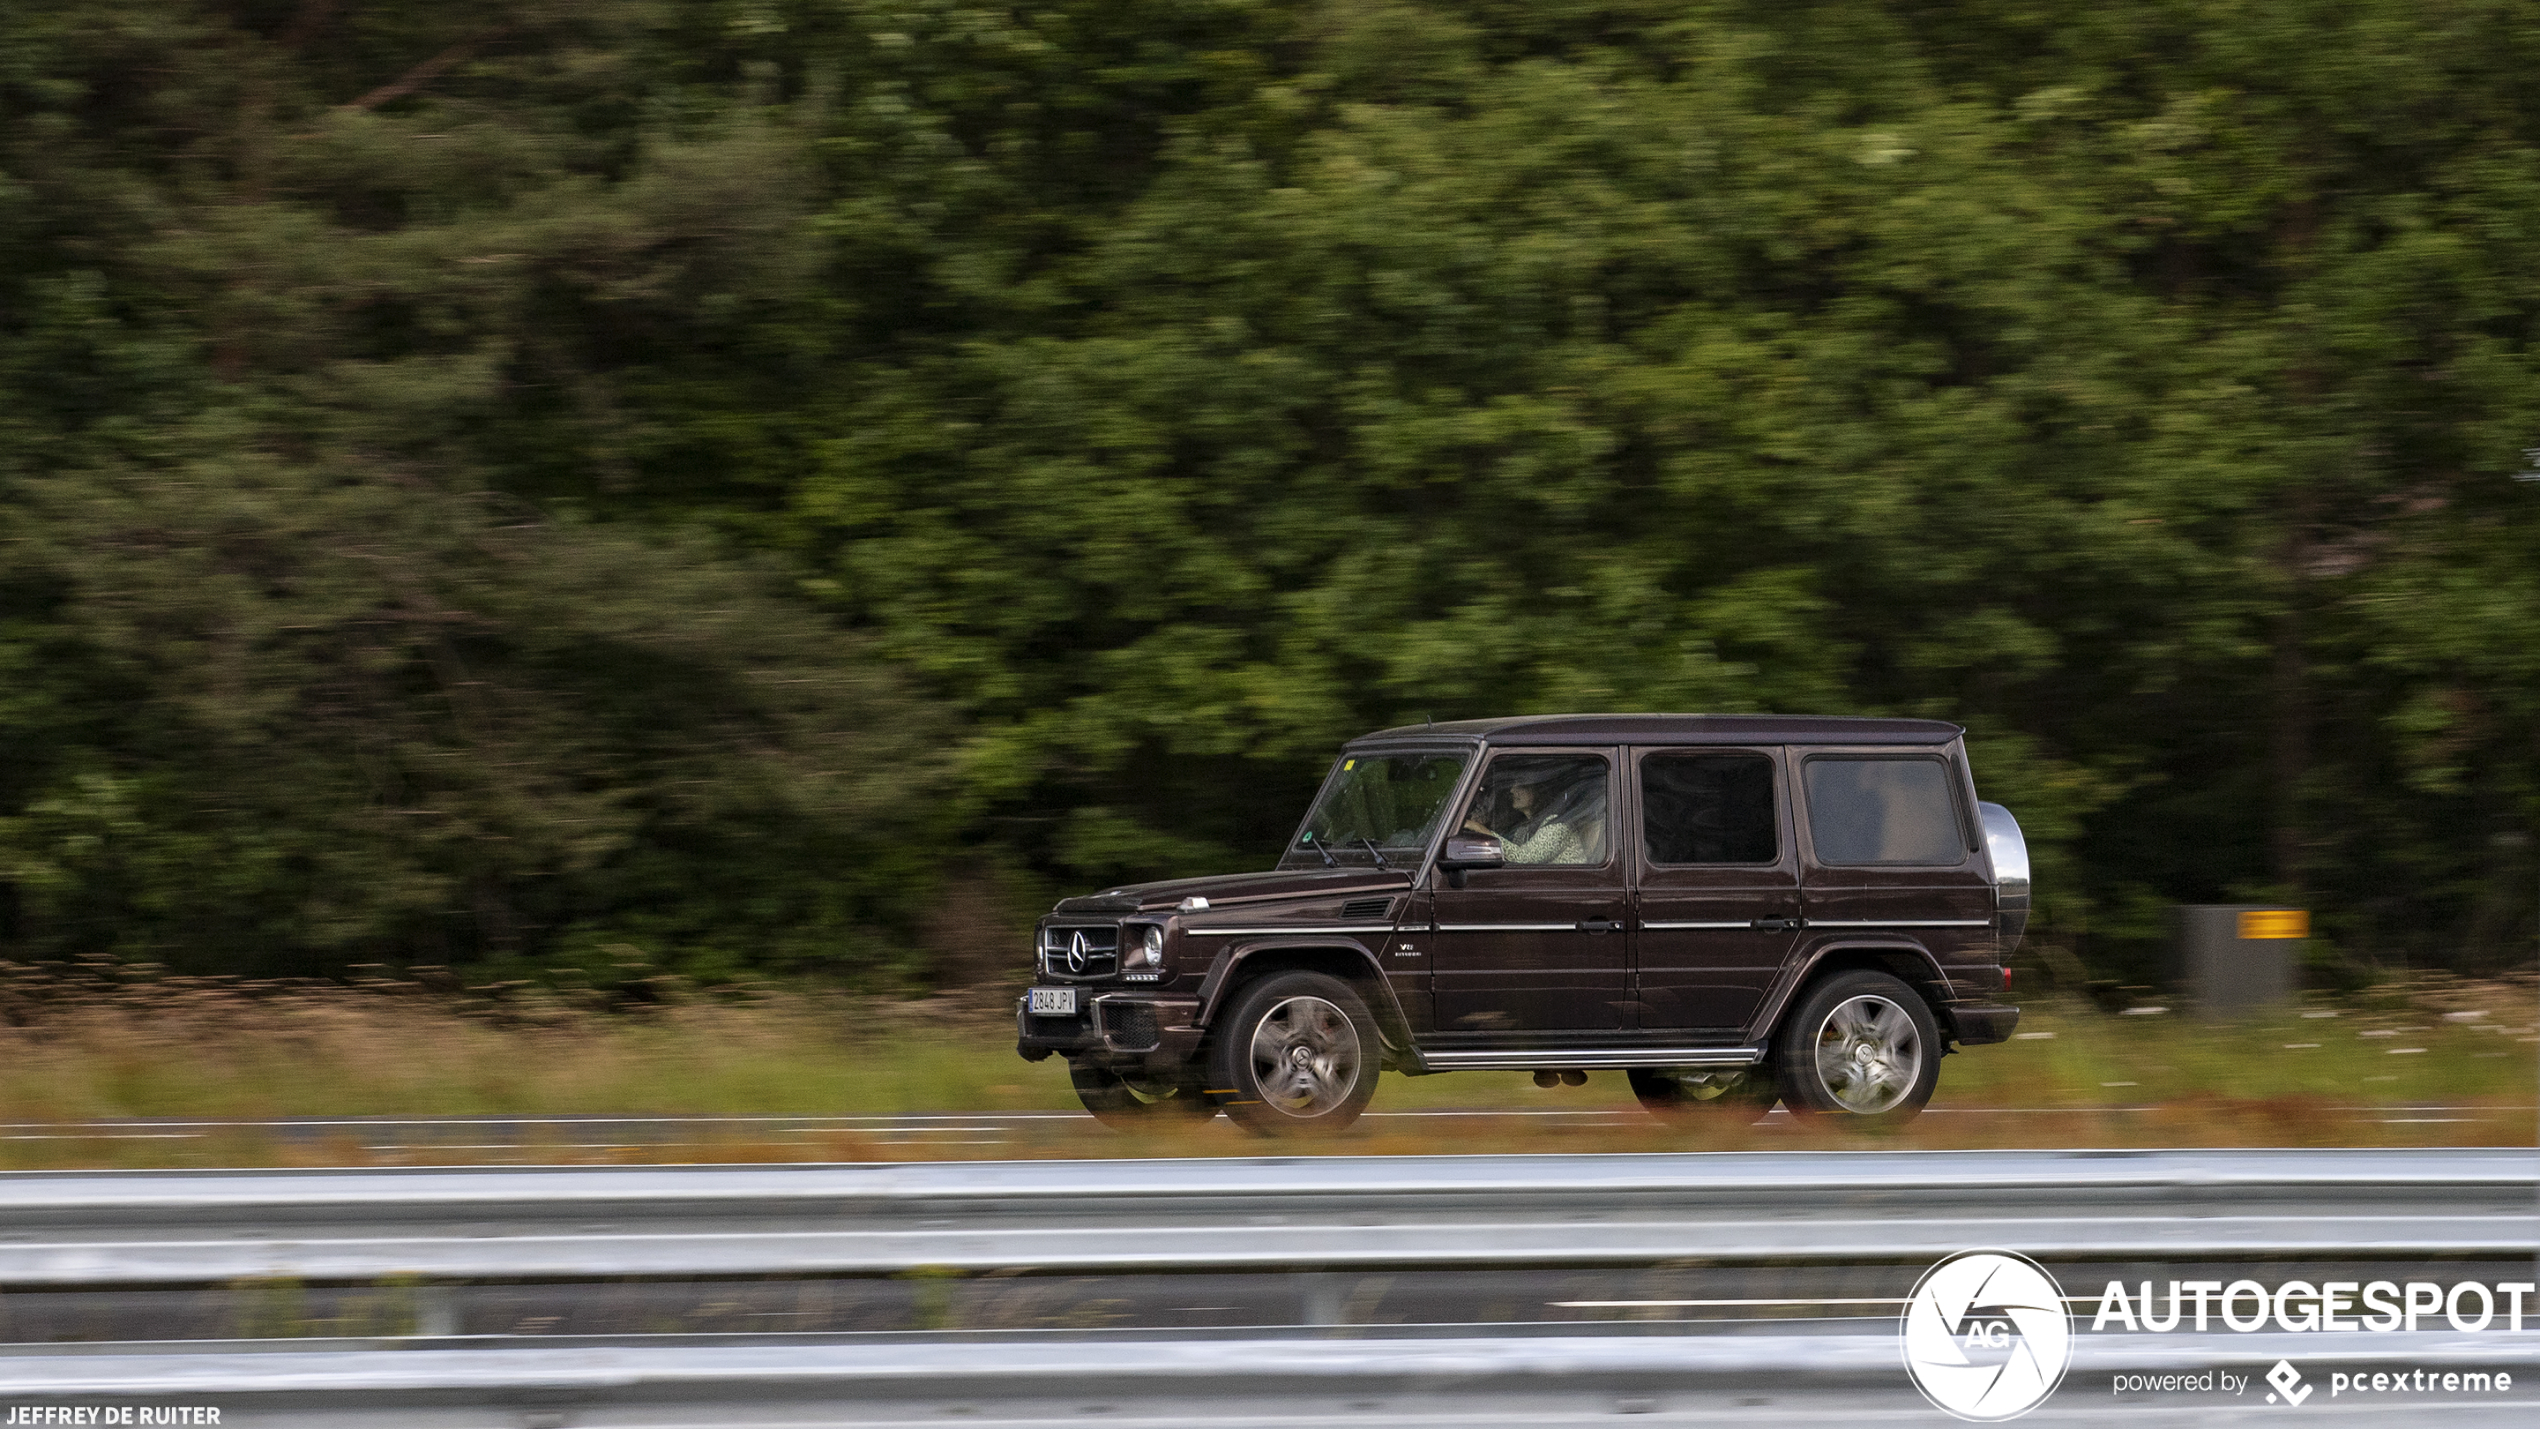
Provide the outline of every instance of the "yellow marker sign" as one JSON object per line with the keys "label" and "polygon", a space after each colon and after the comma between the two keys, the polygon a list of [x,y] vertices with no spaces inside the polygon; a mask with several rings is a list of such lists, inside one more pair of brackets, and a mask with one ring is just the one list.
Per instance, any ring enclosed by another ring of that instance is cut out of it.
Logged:
{"label": "yellow marker sign", "polygon": [[1344,773],[1354,769],[1355,763],[1355,759],[1345,760],[1343,767]]}
{"label": "yellow marker sign", "polygon": [[2266,939],[2304,939],[2310,935],[2310,920],[2307,910],[2291,909],[2245,910],[2238,915],[2238,937],[2245,940]]}

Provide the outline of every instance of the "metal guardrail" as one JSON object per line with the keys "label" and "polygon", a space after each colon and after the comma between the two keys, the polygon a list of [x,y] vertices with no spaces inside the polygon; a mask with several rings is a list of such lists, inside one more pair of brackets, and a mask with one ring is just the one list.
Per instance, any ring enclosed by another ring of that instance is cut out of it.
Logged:
{"label": "metal guardrail", "polygon": [[[1615,1413],[1656,1415],[1658,1420],[1820,1422],[1840,1408],[1924,1421],[1892,1335],[1165,1341],[980,1345],[645,1347],[223,1354],[0,1355],[0,1395],[12,1404],[217,1406],[221,1425],[434,1428],[443,1425],[903,1424],[1101,1422],[1249,1424],[1325,1419],[1356,1426],[1608,1422]],[[2255,1402],[2115,1403],[2111,1373],[2197,1373],[2223,1367],[2254,1378],[2281,1356],[2321,1363],[2321,1336],[2259,1333],[2227,1336],[2081,1335],[2064,1389],[2033,1416],[2037,1422],[2141,1424],[2189,1408],[2200,1425],[2282,1413]],[[2540,1336],[2362,1333],[2336,1336],[2333,1357],[2340,1370],[2505,1370],[2518,1392],[2444,1407],[2444,1424],[2526,1424],[2540,1397]],[[2332,1406],[2393,1420],[2388,1396]]]}
{"label": "metal guardrail", "polygon": [[2042,1257],[2523,1256],[2540,1246],[2540,1154],[2522,1150],[1879,1152],[936,1163],[724,1167],[262,1172],[20,1173],[0,1175],[0,1288],[212,1285],[259,1276],[329,1282],[899,1273],[925,1267],[1063,1272],[1772,1262],[1898,1262],[1985,1244]]}

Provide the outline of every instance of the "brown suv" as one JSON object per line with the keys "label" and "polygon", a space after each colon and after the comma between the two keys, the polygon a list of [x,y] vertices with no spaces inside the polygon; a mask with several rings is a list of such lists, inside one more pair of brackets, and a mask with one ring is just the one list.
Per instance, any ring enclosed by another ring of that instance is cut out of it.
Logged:
{"label": "brown suv", "polygon": [[1347,744],[1275,871],[1117,887],[1060,902],[1036,930],[1036,983],[1018,1005],[1019,1051],[1028,1060],[1065,1055],[1085,1106],[1113,1126],[1225,1111],[1252,1131],[1289,1134],[1346,1127],[1372,1098],[1378,1073],[1528,1068],[1543,1085],[1619,1068],[1651,1111],[1757,1118],[1779,1100],[1797,1114],[1879,1123],[1912,1118],[1931,1096],[1945,1046],[2004,1041],[2019,1013],[1999,1003],[2030,901],[2026,844],[2008,810],[1976,801],[1959,726],[1928,720],[1759,716],[1575,715],[1466,721],[1386,730]]}

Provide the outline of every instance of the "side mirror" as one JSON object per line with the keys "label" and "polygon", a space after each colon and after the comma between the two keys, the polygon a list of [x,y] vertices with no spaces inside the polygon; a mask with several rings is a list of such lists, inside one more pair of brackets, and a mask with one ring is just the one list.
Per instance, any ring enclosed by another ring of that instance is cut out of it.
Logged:
{"label": "side mirror", "polygon": [[1492,837],[1458,835],[1448,838],[1436,865],[1446,873],[1451,887],[1463,888],[1466,872],[1476,869],[1496,869],[1504,866],[1504,849],[1499,839]]}

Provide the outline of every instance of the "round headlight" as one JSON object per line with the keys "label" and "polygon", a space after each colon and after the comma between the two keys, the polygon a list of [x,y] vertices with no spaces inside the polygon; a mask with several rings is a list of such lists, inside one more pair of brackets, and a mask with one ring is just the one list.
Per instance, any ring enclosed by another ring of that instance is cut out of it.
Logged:
{"label": "round headlight", "polygon": [[1123,953],[1123,966],[1130,968],[1156,968],[1161,966],[1165,931],[1160,924],[1145,924],[1134,929],[1134,938],[1126,941]]}

